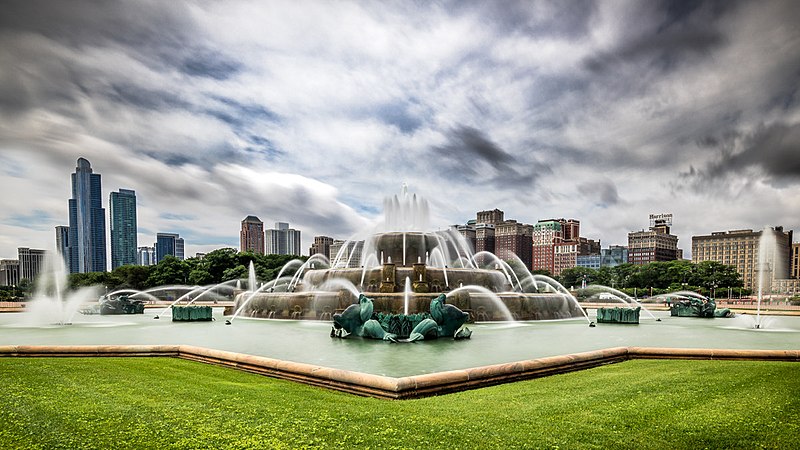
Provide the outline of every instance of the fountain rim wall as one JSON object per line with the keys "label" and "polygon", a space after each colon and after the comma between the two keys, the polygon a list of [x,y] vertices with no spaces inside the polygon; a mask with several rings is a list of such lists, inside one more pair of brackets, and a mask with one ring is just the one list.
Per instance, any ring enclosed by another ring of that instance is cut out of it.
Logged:
{"label": "fountain rim wall", "polygon": [[800,350],[689,349],[685,348],[620,347],[469,368],[396,378],[352,371],[188,345],[107,345],[53,346],[12,345],[0,347],[0,357],[172,357],[228,367],[271,377],[363,396],[397,400],[421,398],[582,370],[604,365],[638,359],[767,361],[800,362]]}

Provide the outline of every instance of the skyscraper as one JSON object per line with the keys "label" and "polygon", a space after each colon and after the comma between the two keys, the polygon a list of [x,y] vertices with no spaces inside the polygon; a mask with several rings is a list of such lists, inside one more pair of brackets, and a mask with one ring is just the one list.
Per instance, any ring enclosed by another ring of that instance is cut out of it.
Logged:
{"label": "skyscraper", "polygon": [[136,264],[137,258],[137,225],[136,202],[135,191],[126,189],[120,189],[119,192],[111,192],[109,200],[110,214],[111,257],[112,269],[125,265],[131,265]]}
{"label": "skyscraper", "polygon": [[184,260],[184,240],[176,233],[157,233],[157,241],[154,246],[155,250],[156,262],[162,261],[166,256],[171,255],[181,260]]}
{"label": "skyscraper", "polygon": [[63,260],[67,268],[69,265],[69,226],[55,226],[56,236],[56,250]]}
{"label": "skyscraper", "polygon": [[301,231],[290,228],[288,223],[281,222],[277,222],[274,229],[269,229],[265,231],[266,243],[266,254],[296,255],[300,255],[302,251],[300,247],[301,243]]}
{"label": "skyscraper", "polygon": [[102,207],[101,190],[101,175],[93,173],[90,162],[84,158],[78,158],[76,170],[71,176],[72,186],[72,197],[69,201],[69,234],[68,238],[69,268],[71,273],[101,272],[106,270],[105,212]]}
{"label": "skyscraper", "polygon": [[256,254],[264,254],[265,249],[264,240],[264,229],[263,222],[256,216],[249,215],[241,222],[240,241],[240,252],[252,251]]}

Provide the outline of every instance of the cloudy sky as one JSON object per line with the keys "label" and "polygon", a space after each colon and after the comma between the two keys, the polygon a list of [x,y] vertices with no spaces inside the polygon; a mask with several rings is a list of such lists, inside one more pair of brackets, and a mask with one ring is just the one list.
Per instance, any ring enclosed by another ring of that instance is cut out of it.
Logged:
{"label": "cloudy sky", "polygon": [[769,225],[800,229],[800,12],[797,2],[513,1],[486,2],[180,1],[3,1],[0,32],[0,257],[16,258],[16,247],[55,248],[54,226],[68,224],[67,201],[76,160],[84,156],[102,176],[106,209],[110,191],[134,188],[138,197],[139,245],[151,245],[157,232],[178,232],[187,240],[187,254],[238,244],[240,220],[252,213],[268,224],[283,220],[302,230],[304,248],[319,233],[343,239],[379,221],[384,197],[398,193],[403,182],[431,202],[433,228],[466,222],[479,210],[501,208],[507,217],[530,223],[551,217],[579,218],[584,236],[602,240],[603,246],[627,243],[627,232],[648,227],[649,213],[673,213],[680,247],[689,255],[692,235]]}

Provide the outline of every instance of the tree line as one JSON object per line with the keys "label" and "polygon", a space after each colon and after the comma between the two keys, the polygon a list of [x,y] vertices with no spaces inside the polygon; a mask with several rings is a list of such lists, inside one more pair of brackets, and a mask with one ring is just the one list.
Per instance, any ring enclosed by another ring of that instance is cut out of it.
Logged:
{"label": "tree line", "polygon": [[743,284],[742,277],[736,270],[735,266],[727,265],[714,261],[706,261],[695,264],[685,259],[665,262],[655,262],[644,265],[624,264],[613,267],[602,267],[598,269],[576,267],[563,270],[558,280],[567,288],[581,288],[585,279],[586,285],[603,285],[618,289],[629,294],[636,292],[638,296],[650,294],[654,295],[682,290],[696,291],[704,295],[718,297],[727,296],[730,288],[732,294],[739,296],[751,294],[749,290],[742,288]]}

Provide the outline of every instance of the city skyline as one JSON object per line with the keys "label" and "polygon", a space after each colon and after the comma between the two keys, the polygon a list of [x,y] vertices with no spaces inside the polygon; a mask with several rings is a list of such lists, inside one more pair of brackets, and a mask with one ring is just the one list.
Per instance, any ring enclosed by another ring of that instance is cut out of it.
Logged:
{"label": "city skyline", "polygon": [[626,245],[628,232],[648,228],[647,215],[671,211],[684,258],[691,258],[691,236],[736,229],[759,229],[767,225],[800,228],[800,111],[796,89],[800,67],[799,9],[792,2],[724,3],[527,2],[483,5],[460,2],[428,4],[310,3],[186,2],[55,4],[33,1],[8,3],[0,24],[0,68],[0,188],[0,257],[13,258],[19,247],[55,249],[54,227],[66,224],[70,172],[77,158],[84,156],[103,177],[103,200],[120,187],[137,191],[139,245],[149,245],[158,231],[176,232],[187,241],[186,256],[222,247],[237,248],[241,218],[255,213],[267,222],[289,222],[303,233],[302,249],[308,249],[316,234],[343,239],[378,222],[383,198],[397,193],[403,181],[431,203],[433,230],[467,222],[478,211],[497,208],[524,224],[558,216],[579,218],[583,235],[608,245]]}

